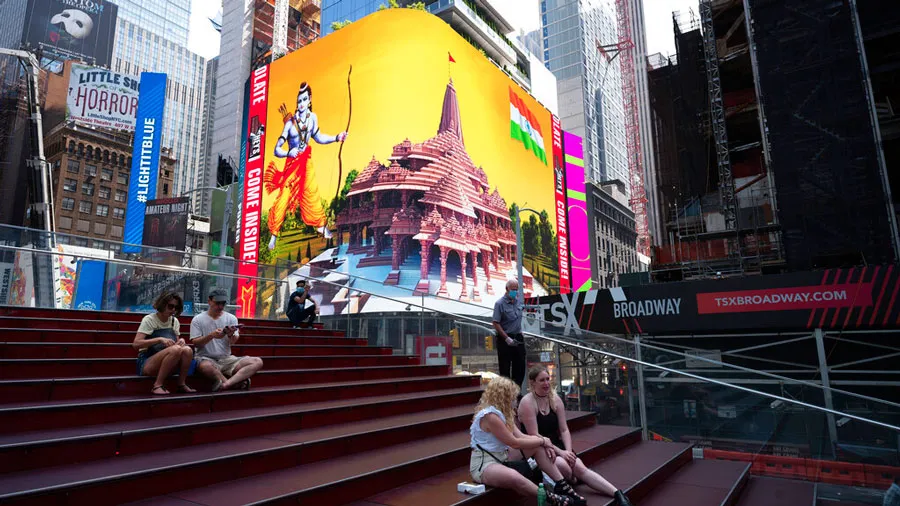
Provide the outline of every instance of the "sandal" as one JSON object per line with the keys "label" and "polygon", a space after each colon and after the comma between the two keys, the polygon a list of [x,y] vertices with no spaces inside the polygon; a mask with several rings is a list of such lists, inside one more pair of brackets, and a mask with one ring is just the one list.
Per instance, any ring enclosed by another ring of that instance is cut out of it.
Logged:
{"label": "sandal", "polygon": [[575,502],[575,506],[583,506],[587,504],[586,499],[575,492],[574,488],[572,486],[565,478],[556,482],[553,491],[554,493],[571,497]]}
{"label": "sandal", "polygon": [[546,496],[548,503],[553,506],[575,506],[574,500],[570,497],[565,495],[560,495],[556,493],[551,492],[547,492]]}
{"label": "sandal", "polygon": [[240,383],[237,388],[237,390],[249,390],[251,385],[251,380],[248,378]]}
{"label": "sandal", "polygon": [[621,490],[617,490],[614,497],[617,502],[618,506],[633,506],[629,499],[625,495]]}
{"label": "sandal", "polygon": [[163,386],[154,386],[151,390],[151,394],[154,395],[168,395],[171,393]]}
{"label": "sandal", "polygon": [[183,393],[194,393],[198,392],[194,389],[190,387],[185,384],[181,385],[178,385],[178,389],[177,387],[178,392]]}

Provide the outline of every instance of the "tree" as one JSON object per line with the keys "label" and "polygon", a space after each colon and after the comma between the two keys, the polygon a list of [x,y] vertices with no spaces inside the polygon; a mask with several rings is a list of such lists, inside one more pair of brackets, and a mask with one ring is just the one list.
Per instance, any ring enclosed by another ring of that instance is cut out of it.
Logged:
{"label": "tree", "polygon": [[521,225],[522,231],[522,240],[524,253],[537,256],[541,254],[541,243],[540,230],[537,218],[532,214],[531,214],[528,221]]}
{"label": "tree", "polygon": [[310,261],[312,260],[312,256],[310,244],[310,241],[307,241],[306,254],[306,258]]}
{"label": "tree", "polygon": [[337,31],[349,25],[352,22],[349,20],[346,20],[342,21],[336,21],[331,23],[330,27],[332,31],[332,32]]}
{"label": "tree", "polygon": [[302,257],[300,248],[298,248],[297,252],[296,263],[302,263]]}
{"label": "tree", "polygon": [[388,5],[382,4],[379,5],[377,9],[379,11],[387,9],[395,8],[399,8],[399,4],[398,4],[397,0],[389,0],[389,1]]}
{"label": "tree", "polygon": [[540,213],[539,225],[541,245],[541,249],[544,255],[550,256],[552,251],[556,250],[556,246],[553,241],[554,237],[553,228],[549,220],[549,216],[546,210],[545,210]]}
{"label": "tree", "polygon": [[[264,264],[269,264],[274,260],[275,256],[274,251],[268,249],[268,245],[271,235],[267,226],[264,225],[260,227],[259,235],[258,256],[258,262]],[[261,223],[264,224],[268,222],[268,212],[264,212],[261,217]]]}
{"label": "tree", "polygon": [[426,10],[425,2],[421,1],[417,1],[419,2],[413,2],[406,6],[409,9],[424,11]]}
{"label": "tree", "polygon": [[354,182],[359,173],[356,169],[352,169],[347,175],[337,198],[333,199],[328,209],[333,218],[337,216],[340,212],[344,210],[347,204],[347,196],[351,188],[352,183]]}

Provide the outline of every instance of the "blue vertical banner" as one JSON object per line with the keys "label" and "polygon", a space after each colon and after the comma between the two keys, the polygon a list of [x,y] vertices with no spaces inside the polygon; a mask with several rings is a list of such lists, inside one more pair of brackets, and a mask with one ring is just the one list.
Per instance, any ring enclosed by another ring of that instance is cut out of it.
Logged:
{"label": "blue vertical banner", "polygon": [[81,310],[98,310],[102,309],[102,303],[105,274],[107,262],[95,260],[79,260],[76,275],[76,282],[74,300],[72,308]]}
{"label": "blue vertical banner", "polygon": [[166,92],[167,74],[144,72],[141,75],[140,91],[134,137],[134,142],[129,190],[125,221],[124,241],[127,245],[121,250],[126,253],[140,253],[143,239],[144,218],[146,202],[155,198],[158,175],[161,140]]}

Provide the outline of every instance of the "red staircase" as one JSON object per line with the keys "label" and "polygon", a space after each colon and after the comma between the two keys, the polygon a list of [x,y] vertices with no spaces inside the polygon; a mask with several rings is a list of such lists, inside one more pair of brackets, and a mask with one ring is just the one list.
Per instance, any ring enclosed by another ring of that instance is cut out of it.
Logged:
{"label": "red staircase", "polygon": [[[31,505],[91,504],[190,505],[299,504],[375,506],[516,504],[521,501],[507,491],[493,490],[475,498],[457,493],[455,484],[468,478],[468,426],[481,390],[478,377],[448,377],[445,367],[418,365],[417,358],[393,355],[389,348],[368,347],[364,341],[321,329],[297,331],[284,322],[246,321],[236,353],[261,356],[265,364],[250,390],[209,394],[209,383],[195,377],[188,381],[201,393],[150,397],[151,378],[134,377],[134,352],[130,346],[141,315],[109,313],[0,308],[0,477],[0,504]],[[704,505],[781,506],[813,503],[812,483],[749,476],[750,463],[693,459],[688,444],[641,441],[639,429],[595,425],[591,413],[568,413],[575,446],[584,461],[627,492],[640,505]],[[593,506],[611,504],[610,499],[579,488]]]}

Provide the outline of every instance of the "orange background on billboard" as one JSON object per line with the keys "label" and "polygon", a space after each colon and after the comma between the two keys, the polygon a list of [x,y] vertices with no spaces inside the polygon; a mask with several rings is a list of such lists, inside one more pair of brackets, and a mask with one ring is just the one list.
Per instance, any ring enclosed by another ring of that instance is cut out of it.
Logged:
{"label": "orange background on billboard", "polygon": [[[497,187],[509,206],[513,202],[539,210],[546,210],[555,231],[551,114],[440,19],[426,12],[397,8],[378,12],[353,23],[271,64],[265,149],[266,165],[273,159],[280,170],[285,160],[274,157],[273,151],[284,125],[278,108],[283,102],[291,112],[296,111],[296,96],[301,83],[307,81],[312,89],[312,111],[317,113],[320,131],[334,136],[346,127],[349,112],[347,73],[352,63],[352,119],[343,151],[343,179],[350,170],[362,171],[373,157],[385,164],[394,146],[407,138],[414,143],[420,143],[436,135],[448,77],[452,77],[458,98],[464,139],[468,153],[476,165],[484,168],[492,188]],[[510,138],[510,85],[539,121],[548,163],[544,164],[520,142]],[[338,184],[338,143],[323,145],[311,141],[312,157],[321,195],[328,203],[333,198]],[[263,193],[263,210],[272,207],[275,195]],[[449,64],[448,51],[457,62]]]}

